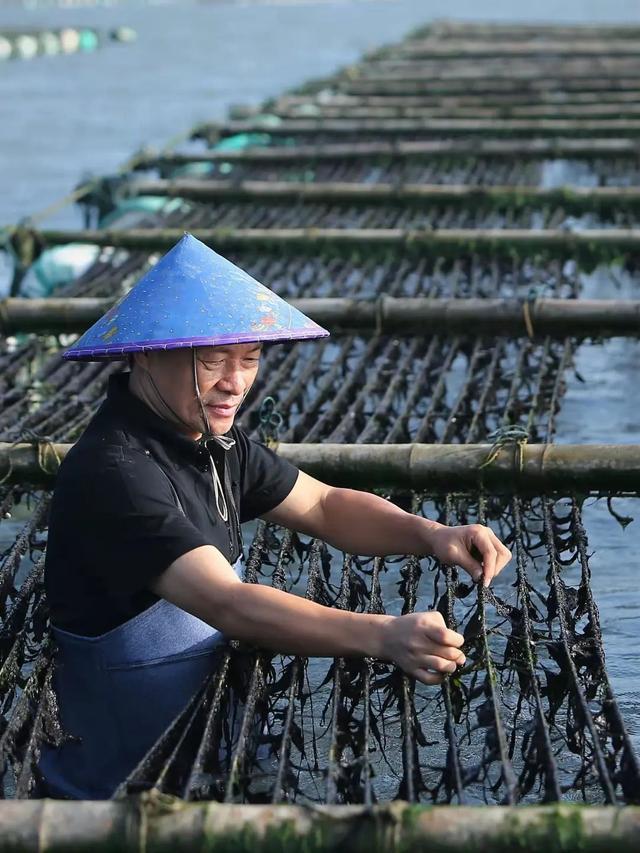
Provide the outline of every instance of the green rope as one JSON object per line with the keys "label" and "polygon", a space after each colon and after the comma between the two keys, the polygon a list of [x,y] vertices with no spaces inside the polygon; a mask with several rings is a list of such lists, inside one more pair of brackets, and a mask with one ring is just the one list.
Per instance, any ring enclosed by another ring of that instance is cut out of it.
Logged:
{"label": "green rope", "polygon": [[284,421],[283,417],[277,408],[276,400],[272,396],[268,396],[262,401],[259,412],[259,429],[261,441],[269,447],[276,448],[279,442],[279,434]]}
{"label": "green rope", "polygon": [[493,442],[492,446],[486,459],[479,467],[481,469],[490,466],[495,460],[503,447],[515,444],[517,449],[518,470],[522,473],[524,462],[524,446],[527,442],[529,438],[529,434],[528,429],[520,425],[506,425],[489,434],[488,438]]}

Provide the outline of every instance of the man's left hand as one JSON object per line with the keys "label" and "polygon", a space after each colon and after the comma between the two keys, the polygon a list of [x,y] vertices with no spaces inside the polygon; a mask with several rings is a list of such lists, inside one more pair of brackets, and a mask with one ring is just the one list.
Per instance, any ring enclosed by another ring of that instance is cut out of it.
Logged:
{"label": "man's left hand", "polygon": [[443,525],[429,531],[428,542],[428,552],[442,562],[447,564],[458,565],[467,571],[476,582],[482,581],[484,586],[488,587],[493,578],[497,576],[512,558],[512,554],[489,527],[478,524],[451,527]]}

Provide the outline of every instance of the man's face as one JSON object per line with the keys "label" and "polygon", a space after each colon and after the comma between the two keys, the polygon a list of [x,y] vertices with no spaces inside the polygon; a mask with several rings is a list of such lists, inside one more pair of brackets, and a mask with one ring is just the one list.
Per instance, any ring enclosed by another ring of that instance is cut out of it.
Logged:
{"label": "man's face", "polygon": [[[200,395],[207,413],[211,431],[216,434],[221,435],[229,431],[232,425],[238,408],[254,382],[258,371],[262,346],[259,342],[215,347],[197,347],[196,352],[196,365]],[[203,431],[201,410],[195,395],[192,364],[192,350],[185,348],[160,352],[152,352],[146,355],[146,366],[163,398],[184,423],[188,424],[194,429],[190,436],[197,439]]]}

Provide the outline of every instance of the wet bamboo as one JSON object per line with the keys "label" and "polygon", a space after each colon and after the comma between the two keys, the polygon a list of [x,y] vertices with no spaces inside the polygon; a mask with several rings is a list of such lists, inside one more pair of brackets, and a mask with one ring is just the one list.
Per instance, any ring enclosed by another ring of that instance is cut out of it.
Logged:
{"label": "wet bamboo", "polygon": [[266,133],[272,136],[337,135],[353,135],[367,132],[382,135],[422,134],[426,136],[489,135],[493,137],[522,135],[526,137],[537,136],[595,136],[640,137],[640,120],[632,119],[572,120],[566,119],[433,119],[428,121],[416,119],[389,119],[383,120],[306,118],[288,119],[275,124],[267,120],[231,121],[221,124],[203,124],[193,129],[193,139],[201,138],[213,141],[239,134],[251,134]]}
{"label": "wet bamboo", "polygon": [[412,80],[402,79],[392,80],[385,76],[377,78],[341,78],[330,82],[339,91],[354,94],[409,94],[413,93],[440,94],[467,94],[474,93],[488,95],[504,93],[560,92],[564,93],[594,91],[598,91],[603,95],[611,91],[637,91],[640,87],[640,78],[637,74],[617,78],[598,76],[570,77],[563,79],[551,76],[523,78],[516,79],[506,76],[478,76],[474,78],[426,79]]}
{"label": "wet bamboo", "polygon": [[187,154],[174,152],[163,154],[150,153],[138,161],[136,168],[150,168],[156,165],[176,166],[197,162],[251,162],[282,163],[380,157],[399,159],[465,158],[533,158],[537,159],[558,158],[611,158],[640,156],[640,143],[633,139],[625,138],[575,139],[566,138],[550,139],[501,139],[481,138],[473,141],[461,140],[388,141],[335,143],[318,145],[272,146],[252,146],[237,151],[207,150]]}
{"label": "wet bamboo", "polygon": [[[536,492],[549,490],[570,491],[624,491],[637,492],[640,487],[640,445],[543,445],[505,446],[495,451],[489,444],[450,445],[434,444],[302,444],[279,444],[278,452],[302,470],[331,484],[366,489],[386,489],[401,491],[427,491],[434,493],[478,488],[481,483],[493,492],[510,493],[517,491]],[[0,472],[5,484],[52,485],[60,463],[73,445],[47,442],[14,444],[0,443]]]}
{"label": "wet bamboo", "polygon": [[238,201],[268,201],[294,203],[299,201],[356,204],[388,204],[399,205],[460,204],[468,207],[482,205],[507,207],[511,209],[532,206],[548,205],[579,213],[640,207],[640,187],[564,187],[546,188],[534,186],[523,186],[431,184],[389,184],[385,183],[367,184],[351,182],[241,181],[198,179],[184,179],[166,180],[133,180],[125,189],[126,195],[137,196],[144,195],[177,197],[203,201],[231,200]]}
{"label": "wet bamboo", "polygon": [[[449,107],[469,107],[478,106],[493,107],[518,105],[528,107],[544,105],[559,105],[567,107],[581,105],[600,106],[603,100],[602,92],[577,92],[564,95],[559,98],[557,93],[542,92],[531,95],[506,94],[487,96],[480,94],[442,96],[434,95],[351,95],[343,93],[323,91],[314,97],[287,94],[266,102],[262,105],[237,104],[230,108],[230,114],[233,118],[236,111],[246,111],[252,115],[271,109],[298,107],[303,105],[340,106],[394,106]],[[640,100],[640,91],[607,92],[607,103],[637,104]]]}
{"label": "wet bamboo", "polygon": [[232,850],[236,853],[260,853],[301,850],[310,853],[346,850],[356,853],[382,853],[386,851],[461,853],[472,850],[490,850],[494,853],[546,853],[564,851],[634,853],[640,843],[640,808],[570,804],[519,807],[421,806],[399,801],[373,806],[322,805],[311,808],[294,805],[236,805],[213,802],[186,802],[164,795],[144,796],[120,801],[85,801],[35,800],[7,801],[0,804],[0,846],[15,853],[67,853],[72,850],[113,851],[120,853],[184,853],[195,850]]}
{"label": "wet bamboo", "polygon": [[309,118],[374,120],[407,119],[483,119],[504,120],[530,118],[538,118],[564,120],[585,119],[625,119],[640,116],[640,101],[636,103],[608,103],[568,105],[562,102],[524,106],[488,106],[480,104],[473,106],[426,106],[406,105],[362,106],[355,103],[343,105],[335,104],[313,103],[297,106],[278,106],[263,113],[258,109],[249,107],[245,112],[236,107],[232,116],[234,120],[256,119],[264,114],[275,115],[284,120]]}
{"label": "wet bamboo", "polygon": [[[483,119],[501,120],[526,119],[577,120],[632,119],[640,115],[640,103],[567,104],[559,102],[528,105],[505,105],[489,106],[483,103],[472,106],[433,106],[401,105],[361,106],[357,104],[337,105],[314,104],[307,106],[294,106],[274,109],[268,112],[284,120],[309,118],[375,120],[410,119],[436,120]],[[239,120],[261,116],[260,112],[250,111],[243,115],[236,111],[233,117]]]}
{"label": "wet bamboo", "polygon": [[537,23],[473,22],[469,21],[441,20],[424,28],[420,28],[413,32],[409,41],[436,35],[441,39],[460,38],[481,39],[501,41],[511,39],[521,39],[555,38],[564,40],[593,38],[602,39],[640,39],[640,27],[631,25],[581,24],[576,26]]}
{"label": "wet bamboo", "polygon": [[310,474],[334,485],[368,489],[376,488],[402,491],[427,490],[436,493],[479,487],[480,482],[493,492],[510,493],[516,491],[537,492],[551,490],[570,491],[575,489],[586,491],[612,490],[617,491],[636,491],[640,485],[640,445],[526,445],[521,448],[511,446],[500,448],[491,463],[483,467],[493,455],[490,445],[359,445],[300,444],[280,446],[279,451],[287,459]]}
{"label": "wet bamboo", "polygon": [[638,58],[572,58],[542,63],[534,57],[518,59],[513,57],[451,58],[418,59],[385,57],[369,63],[357,66],[348,73],[349,79],[396,79],[440,81],[472,79],[475,74],[484,79],[500,78],[502,74],[514,80],[530,80],[542,77],[553,78],[560,82],[594,77],[595,72],[610,79],[637,75],[640,69]]}
{"label": "wet bamboo", "polygon": [[[640,335],[640,300],[575,300],[543,298],[531,302],[513,299],[492,298],[443,299],[422,297],[402,298],[385,296],[375,300],[364,298],[305,298],[287,300],[291,304],[334,333],[371,332],[399,335],[411,335],[438,332],[504,335],[599,336]],[[114,299],[83,297],[53,298],[38,299],[8,298],[0,302],[0,332],[6,334],[29,333],[80,333],[103,315],[114,303]]]}
{"label": "wet bamboo", "polygon": [[427,39],[411,39],[392,47],[386,55],[403,57],[430,58],[515,57],[529,56],[534,57],[630,57],[637,58],[640,53],[640,40],[634,37],[616,38],[609,39],[581,37],[569,39],[555,38],[525,39],[511,40],[481,39],[473,38]]}
{"label": "wet bamboo", "polygon": [[[213,248],[225,250],[248,248],[274,249],[305,252],[331,249],[337,252],[359,249],[386,250],[401,248],[406,252],[411,251],[444,255],[466,253],[514,254],[544,252],[556,256],[601,260],[603,255],[638,252],[640,248],[640,229],[594,229],[572,232],[560,229],[450,229],[434,230],[388,229],[276,229],[254,229],[198,228],[193,230],[193,235]],[[78,242],[88,244],[126,248],[132,250],[162,251],[171,248],[184,235],[184,230],[178,228],[139,229],[57,230],[42,229],[33,233],[38,243],[51,246]]]}

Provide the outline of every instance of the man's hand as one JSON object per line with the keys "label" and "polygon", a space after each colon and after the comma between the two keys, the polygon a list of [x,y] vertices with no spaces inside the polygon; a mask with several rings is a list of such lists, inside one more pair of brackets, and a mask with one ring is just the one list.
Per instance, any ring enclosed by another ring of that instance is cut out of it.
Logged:
{"label": "man's hand", "polygon": [[437,611],[409,614],[392,618],[383,625],[381,641],[382,639],[381,657],[391,660],[404,670],[407,674],[428,685],[438,684],[442,682],[445,674],[452,673],[465,662],[465,657],[460,648],[464,641],[463,636],[447,628],[443,616]]}
{"label": "man's hand", "polygon": [[431,527],[428,532],[428,552],[444,563],[459,565],[469,573],[476,582],[482,580],[484,586],[488,587],[491,581],[513,557],[511,553],[490,528],[479,524],[452,526],[439,525],[435,528]]}

